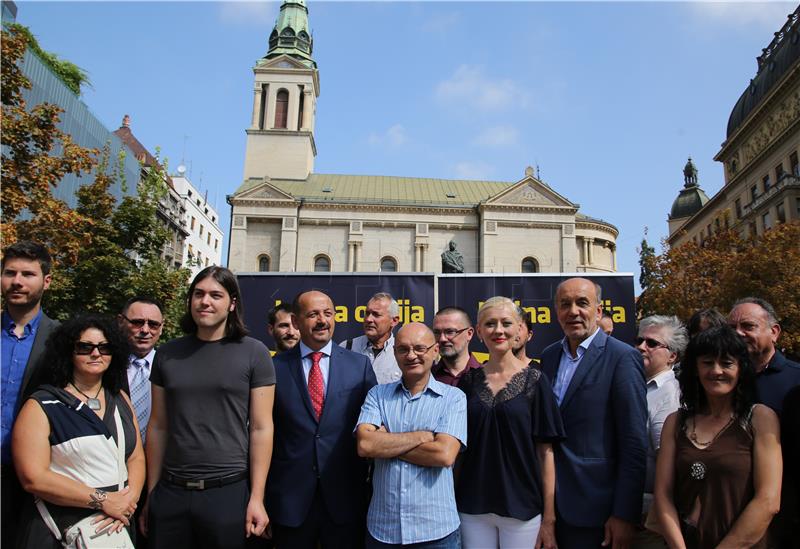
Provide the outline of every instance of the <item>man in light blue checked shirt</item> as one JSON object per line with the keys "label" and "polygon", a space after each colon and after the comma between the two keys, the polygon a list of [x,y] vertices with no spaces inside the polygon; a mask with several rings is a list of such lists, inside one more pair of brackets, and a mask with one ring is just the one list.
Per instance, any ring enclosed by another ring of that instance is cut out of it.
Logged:
{"label": "man in light blue checked shirt", "polygon": [[455,501],[452,468],[459,451],[466,446],[467,427],[465,394],[458,389],[437,381],[431,375],[431,367],[438,353],[438,345],[431,330],[422,323],[409,323],[395,335],[394,353],[403,376],[400,381],[373,387],[369,392],[361,410],[356,429],[359,456],[376,459],[373,477],[373,495],[367,518],[367,548],[413,547],[431,549],[460,549],[459,519]]}

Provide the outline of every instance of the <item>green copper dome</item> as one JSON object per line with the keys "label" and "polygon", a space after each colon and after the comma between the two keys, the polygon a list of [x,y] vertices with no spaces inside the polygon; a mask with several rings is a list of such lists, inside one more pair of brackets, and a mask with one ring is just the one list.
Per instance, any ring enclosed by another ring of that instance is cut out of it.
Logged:
{"label": "green copper dome", "polygon": [[669,219],[677,219],[690,217],[697,213],[708,202],[709,198],[699,186],[697,176],[697,170],[690,157],[683,170],[685,183],[683,188],[673,203],[669,217]]}
{"label": "green copper dome", "polygon": [[310,68],[316,68],[316,64],[312,57],[313,47],[313,38],[310,33],[308,21],[308,11],[305,0],[285,0],[281,6],[279,15],[274,28],[269,38],[269,49],[265,59],[271,59],[283,55],[291,56]]}

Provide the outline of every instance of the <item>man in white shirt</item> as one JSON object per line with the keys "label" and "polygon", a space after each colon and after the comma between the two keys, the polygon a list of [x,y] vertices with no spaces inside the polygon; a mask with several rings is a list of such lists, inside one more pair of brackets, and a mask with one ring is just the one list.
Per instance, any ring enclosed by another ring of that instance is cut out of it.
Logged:
{"label": "man in white shirt", "polygon": [[399,321],[399,307],[395,299],[389,293],[381,292],[374,294],[367,304],[363,323],[364,335],[340,342],[340,346],[357,353],[367,356],[370,361],[379,384],[391,383],[400,379],[402,374],[397,364],[394,354],[394,336],[392,331]]}

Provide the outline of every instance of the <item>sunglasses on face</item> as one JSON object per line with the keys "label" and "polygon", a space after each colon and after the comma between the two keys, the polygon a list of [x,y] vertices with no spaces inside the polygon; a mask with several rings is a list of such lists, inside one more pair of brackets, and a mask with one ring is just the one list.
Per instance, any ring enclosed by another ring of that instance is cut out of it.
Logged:
{"label": "sunglasses on face", "polygon": [[96,348],[99,354],[108,356],[113,354],[111,345],[107,343],[94,344],[89,342],[80,341],[75,343],[74,348],[74,354],[79,355],[91,355]]}
{"label": "sunglasses on face", "polygon": [[132,325],[137,328],[141,328],[145,326],[145,323],[151,329],[155,330],[161,327],[163,323],[158,321],[146,319],[131,319],[125,316],[126,315],[121,315],[126,321]]}
{"label": "sunglasses on face", "polygon": [[652,338],[647,338],[637,337],[635,340],[635,344],[637,347],[644,342],[649,349],[653,349],[661,347],[667,347],[665,344],[659,341]]}

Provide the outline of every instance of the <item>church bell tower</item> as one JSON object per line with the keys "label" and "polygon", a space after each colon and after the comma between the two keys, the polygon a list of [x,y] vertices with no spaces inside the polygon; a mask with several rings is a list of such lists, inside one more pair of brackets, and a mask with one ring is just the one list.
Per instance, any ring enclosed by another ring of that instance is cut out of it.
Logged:
{"label": "church bell tower", "polygon": [[319,78],[316,64],[312,56],[313,42],[308,23],[308,11],[305,0],[286,0],[282,3],[276,23],[269,37],[269,47],[267,55],[258,61],[253,69],[255,77],[253,109],[250,127],[246,129],[247,139],[244,172],[244,179],[268,177],[275,179],[306,179],[313,169],[316,152],[314,136],[316,101],[319,95]]}

